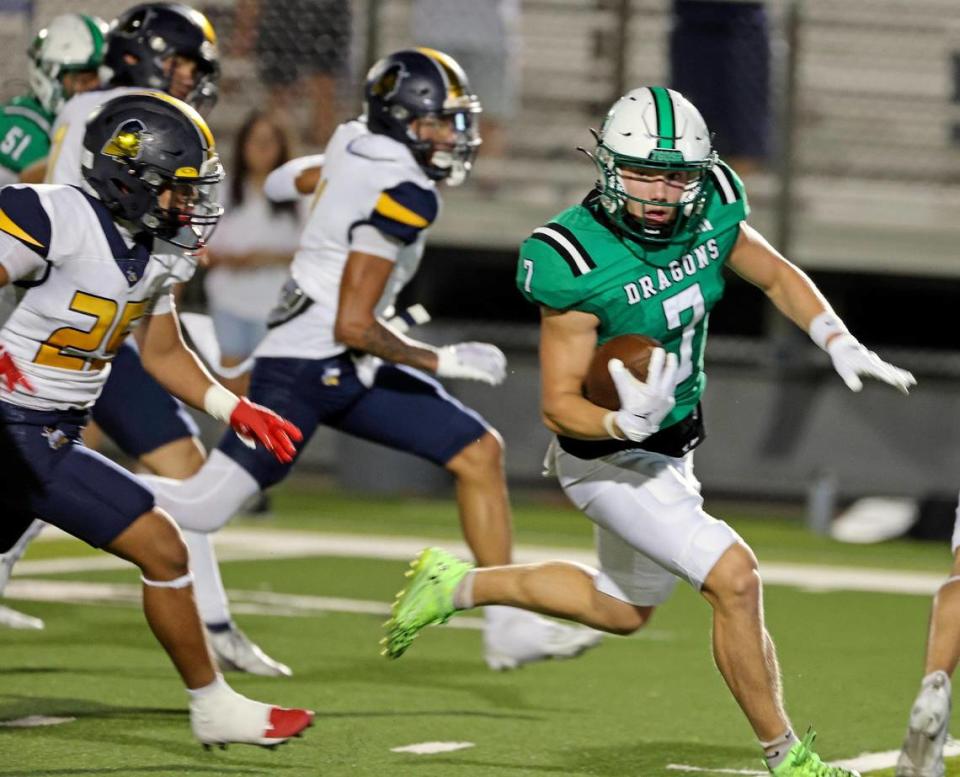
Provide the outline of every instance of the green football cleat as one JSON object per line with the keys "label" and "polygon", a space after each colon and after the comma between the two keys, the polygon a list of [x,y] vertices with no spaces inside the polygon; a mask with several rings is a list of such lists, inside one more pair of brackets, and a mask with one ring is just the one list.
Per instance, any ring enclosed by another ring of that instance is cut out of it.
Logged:
{"label": "green football cleat", "polygon": [[385,646],[381,653],[391,658],[398,658],[403,655],[419,632],[428,625],[446,623],[454,613],[453,595],[460,581],[473,568],[473,564],[460,560],[438,548],[427,548],[412,563],[407,575],[411,578],[406,589],[399,592],[392,608],[392,616],[385,624],[387,635],[380,643]]}
{"label": "green football cleat", "polygon": [[782,763],[770,772],[777,777],[860,777],[859,772],[842,767],[825,764],[811,748],[816,735],[814,731],[809,730],[802,740],[793,746]]}

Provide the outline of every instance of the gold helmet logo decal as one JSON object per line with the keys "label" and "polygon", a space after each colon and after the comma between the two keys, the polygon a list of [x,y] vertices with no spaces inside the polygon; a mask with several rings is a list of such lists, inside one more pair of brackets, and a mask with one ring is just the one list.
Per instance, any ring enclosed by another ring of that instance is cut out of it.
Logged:
{"label": "gold helmet logo decal", "polygon": [[105,144],[101,153],[119,160],[138,159],[141,152],[142,135],[146,129],[144,124],[136,119],[129,119],[118,126],[111,137]]}

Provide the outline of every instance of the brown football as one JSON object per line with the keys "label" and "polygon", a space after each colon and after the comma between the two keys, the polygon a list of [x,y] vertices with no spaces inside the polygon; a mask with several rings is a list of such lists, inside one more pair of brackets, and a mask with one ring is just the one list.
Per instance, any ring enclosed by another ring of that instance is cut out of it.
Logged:
{"label": "brown football", "polygon": [[595,404],[613,410],[619,409],[620,404],[618,395],[608,369],[608,362],[614,358],[620,359],[636,378],[645,380],[652,350],[660,346],[658,340],[639,334],[626,334],[612,338],[596,349],[584,385],[584,396]]}

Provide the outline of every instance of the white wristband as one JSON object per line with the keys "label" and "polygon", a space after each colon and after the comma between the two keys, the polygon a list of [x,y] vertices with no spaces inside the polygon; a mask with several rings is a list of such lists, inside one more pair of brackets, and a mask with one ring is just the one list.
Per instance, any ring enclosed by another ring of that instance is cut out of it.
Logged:
{"label": "white wristband", "polygon": [[615,411],[610,411],[603,417],[603,426],[609,436],[614,439],[619,440],[626,440],[627,438],[617,433],[617,428],[615,423],[617,414]]}
{"label": "white wristband", "polygon": [[834,335],[847,333],[848,330],[844,323],[832,311],[826,310],[814,317],[809,326],[809,335],[815,344],[825,351],[827,347],[827,343]]}
{"label": "white wristband", "polygon": [[204,411],[212,417],[223,422],[228,423],[233,412],[240,401],[237,396],[219,384],[214,383],[207,390],[204,396],[203,405]]}

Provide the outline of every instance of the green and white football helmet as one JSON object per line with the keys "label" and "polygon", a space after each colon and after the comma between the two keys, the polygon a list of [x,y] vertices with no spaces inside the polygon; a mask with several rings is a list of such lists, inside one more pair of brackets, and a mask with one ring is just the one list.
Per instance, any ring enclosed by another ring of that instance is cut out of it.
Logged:
{"label": "green and white football helmet", "polygon": [[69,13],[56,16],[34,39],[28,51],[30,60],[29,77],[31,91],[43,107],[52,114],[56,114],[69,95],[64,92],[63,75],[76,71],[96,71],[102,63],[107,24],[97,17],[83,14]]}
{"label": "green and white football helmet", "polygon": [[[711,170],[718,160],[707,125],[696,107],[679,92],[662,87],[640,87],[627,93],[611,107],[596,138],[597,145],[592,157],[599,170],[600,178],[597,182],[601,205],[619,230],[637,240],[659,244],[682,242],[690,239],[701,219],[704,206],[713,188]],[[625,168],[649,170],[687,171],[688,179],[680,199],[677,203],[644,200],[627,194],[620,171]],[[665,224],[644,223],[644,218],[628,212],[629,201],[647,204],[659,208],[672,207],[677,209],[676,217]]]}

